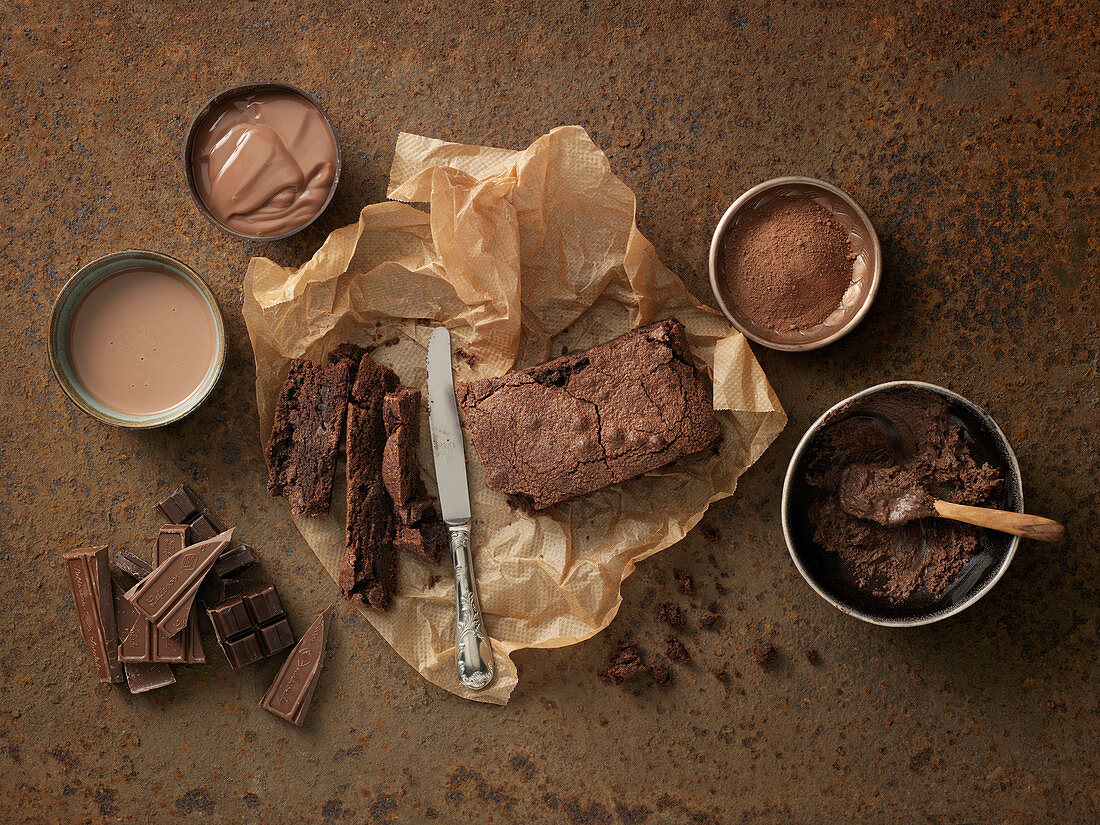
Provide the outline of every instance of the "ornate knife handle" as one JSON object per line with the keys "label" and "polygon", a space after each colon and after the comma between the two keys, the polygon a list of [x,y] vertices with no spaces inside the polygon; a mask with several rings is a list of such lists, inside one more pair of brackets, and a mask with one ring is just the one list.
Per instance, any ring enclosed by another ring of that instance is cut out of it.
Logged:
{"label": "ornate knife handle", "polygon": [[456,637],[455,654],[457,674],[463,685],[472,690],[482,690],[492,681],[494,671],[492,650],[483,624],[473,569],[470,545],[470,529],[467,523],[462,525],[447,524],[454,568],[456,609]]}

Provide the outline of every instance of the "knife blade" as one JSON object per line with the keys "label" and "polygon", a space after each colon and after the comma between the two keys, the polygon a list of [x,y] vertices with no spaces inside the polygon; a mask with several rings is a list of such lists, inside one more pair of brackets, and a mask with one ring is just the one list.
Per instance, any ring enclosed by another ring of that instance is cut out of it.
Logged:
{"label": "knife blade", "polygon": [[430,339],[428,351],[427,378],[430,429],[442,519],[449,524],[467,523],[471,516],[463,440],[454,390],[450,334],[445,327],[435,329]]}
{"label": "knife blade", "polygon": [[483,624],[474,572],[470,538],[471,511],[463,441],[453,382],[450,335],[446,328],[440,327],[433,332],[428,346],[427,379],[430,429],[441,513],[447,528],[454,569],[456,622],[455,661],[457,675],[464,686],[472,690],[482,690],[493,680],[494,666],[492,648]]}

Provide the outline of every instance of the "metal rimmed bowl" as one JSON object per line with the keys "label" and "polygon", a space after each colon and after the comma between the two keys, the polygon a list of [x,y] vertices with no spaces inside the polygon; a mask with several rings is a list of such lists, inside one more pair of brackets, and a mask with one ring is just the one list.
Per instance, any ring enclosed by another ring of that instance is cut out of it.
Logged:
{"label": "metal rimmed bowl", "polygon": [[[71,400],[86,413],[105,423],[123,428],[146,429],[163,426],[180,420],[201,405],[214,389],[221,375],[226,355],[226,336],[223,319],[215,296],[203,280],[191,269],[176,259],[160,253],[142,250],[129,250],[109,254],[87,264],[69,279],[54,302],[48,330],[48,352],[50,365],[59,383]],[[107,407],[86,390],[77,377],[70,353],[69,343],[73,316],[85,296],[97,285],[111,276],[134,267],[140,267],[167,272],[180,278],[196,288],[211,315],[215,333],[215,356],[202,381],[188,397],[169,409],[146,415],[125,413]]]}
{"label": "metal rimmed bowl", "polygon": [[917,593],[898,604],[860,588],[845,574],[837,555],[815,544],[808,510],[821,494],[805,481],[817,436],[821,429],[858,410],[859,403],[871,396],[907,389],[925,390],[945,399],[951,420],[958,425],[976,460],[992,465],[1004,478],[1002,497],[994,506],[1023,513],[1022,481],[1018,462],[1002,430],[985,411],[954,391],[919,381],[895,381],[874,386],[851,396],[828,410],[809,428],[794,451],[784,480],[781,517],[785,540],[794,564],[808,584],[823,598],[842,612],[873,624],[894,627],[918,626],[939,621],[966,609],[991,590],[1008,569],[1019,543],[1019,537],[987,530],[983,534],[982,546],[940,597]]}
{"label": "metal rimmed bowl", "polygon": [[[240,84],[226,89],[208,100],[191,121],[186,136],[182,157],[185,177],[192,200],[198,210],[214,225],[228,234],[245,240],[272,241],[284,239],[300,232],[316,221],[330,205],[338,186],[342,167],[342,154],[338,135],[331,120],[318,100],[312,95],[288,83],[271,81]],[[336,150],[336,167],[328,195],[323,204],[313,217],[290,231],[277,235],[266,235],[260,236],[241,233],[228,226],[212,213],[201,196],[196,183],[191,159],[197,133],[209,114],[218,106],[230,99],[269,91],[281,91],[299,96],[316,108],[326,123],[333,137]]]}
{"label": "metal rimmed bowl", "polygon": [[[721,310],[735,327],[753,341],[776,350],[803,351],[823,347],[846,335],[864,318],[878,291],[882,267],[881,247],[872,223],[865,213],[849,195],[834,185],[810,177],[788,176],[766,181],[746,191],[727,209],[715,229],[709,253],[709,273],[712,289]],[[848,243],[854,256],[852,278],[839,307],[823,322],[811,328],[782,332],[758,325],[733,302],[723,278],[722,254],[730,233],[746,215],[777,199],[807,196],[831,213],[847,234]]]}

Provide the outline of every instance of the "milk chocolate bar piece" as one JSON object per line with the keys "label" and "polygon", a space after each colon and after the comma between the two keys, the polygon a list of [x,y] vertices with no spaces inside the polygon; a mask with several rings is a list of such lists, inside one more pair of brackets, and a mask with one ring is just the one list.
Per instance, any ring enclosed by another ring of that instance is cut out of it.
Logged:
{"label": "milk chocolate bar piece", "polygon": [[125,596],[139,612],[155,623],[159,629],[171,636],[178,634],[186,627],[193,602],[204,577],[213,566],[218,556],[229,544],[233,532],[232,528],[211,539],[186,547],[155,568],[151,574],[136,584]]}
{"label": "milk chocolate bar piece", "polygon": [[300,727],[312,700],[323,664],[327,637],[334,614],[335,605],[326,609],[313,623],[286,660],[260,703],[260,707]]}
{"label": "milk chocolate bar piece", "polygon": [[[201,664],[205,662],[205,657],[201,644],[196,613],[192,609],[186,629],[180,635],[170,636],[161,631],[126,600],[121,588],[115,583],[116,592],[115,605],[119,639],[119,659],[126,664],[153,663]],[[187,526],[169,525],[161,529],[154,550],[153,561],[157,566],[183,549]]]}
{"label": "milk chocolate bar piece", "polygon": [[214,566],[213,571],[220,578],[230,578],[256,565],[257,561],[250,547],[244,543],[233,547],[227,548],[219,557]]}
{"label": "milk chocolate bar piece", "polygon": [[265,450],[269,471],[268,493],[274,496],[285,495],[294,516],[316,516],[328,513],[340,441],[343,434],[348,397],[357,364],[353,359],[338,356],[328,366],[322,367],[303,357],[293,361],[275,410],[273,432]]}
{"label": "milk chocolate bar piece", "polygon": [[294,644],[294,637],[277,591],[273,584],[254,586],[211,607],[207,611],[220,645],[233,669],[239,669],[274,654]]}
{"label": "milk chocolate bar piece", "polygon": [[157,662],[153,663],[124,663],[124,670],[127,684],[131,694],[138,694],[175,684],[176,678],[169,664],[164,663]]}
{"label": "milk chocolate bar piece", "polygon": [[[205,663],[205,656],[201,643],[197,612],[192,608],[189,615],[187,627],[182,634],[171,638],[160,630],[156,630],[154,653],[154,661],[169,661],[170,652],[179,651],[180,658],[170,660],[186,664],[198,664]],[[185,525],[165,525],[159,531],[153,554],[153,565],[158,566],[185,548],[193,539],[193,530]]]}
{"label": "milk chocolate bar piece", "polygon": [[121,683],[123,679],[122,667],[118,659],[118,641],[106,545],[98,547],[75,549],[63,555],[82,634],[97,670],[101,683]]}
{"label": "milk chocolate bar piece", "polygon": [[143,578],[152,571],[152,566],[138,555],[127,549],[123,549],[116,552],[114,561],[119,570],[132,577],[138,579]]}
{"label": "milk chocolate bar piece", "polygon": [[205,503],[188,484],[182,483],[180,487],[163,500],[156,504],[156,508],[169,524],[190,525],[193,531],[192,536],[195,541],[205,541],[225,531],[226,527],[221,518],[212,510]]}

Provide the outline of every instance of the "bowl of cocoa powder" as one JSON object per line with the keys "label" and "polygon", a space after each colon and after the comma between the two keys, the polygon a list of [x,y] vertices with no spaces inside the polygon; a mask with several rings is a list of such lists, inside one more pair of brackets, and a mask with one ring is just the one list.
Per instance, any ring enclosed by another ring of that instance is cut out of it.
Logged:
{"label": "bowl of cocoa powder", "polygon": [[852,330],[866,314],[877,292],[881,273],[881,249],[876,232],[867,215],[849,195],[829,183],[806,177],[789,176],[766,181],[745,192],[726,211],[714,232],[709,257],[710,281],[718,304],[731,323],[753,341],[777,350],[800,351],[827,346]]}
{"label": "bowl of cocoa powder", "polygon": [[787,546],[796,567],[814,590],[841,611],[868,622],[886,626],[915,626],[942,620],[974,604],[991,589],[1007,570],[1019,543],[1019,537],[926,515],[899,523],[879,520],[848,500],[853,488],[845,482],[853,469],[875,469],[865,477],[906,482],[938,499],[1023,513],[1022,480],[1017,460],[1003,432],[986,412],[955,392],[918,381],[895,381],[871,387],[833,406],[809,428],[794,452],[784,481],[781,519]]}

